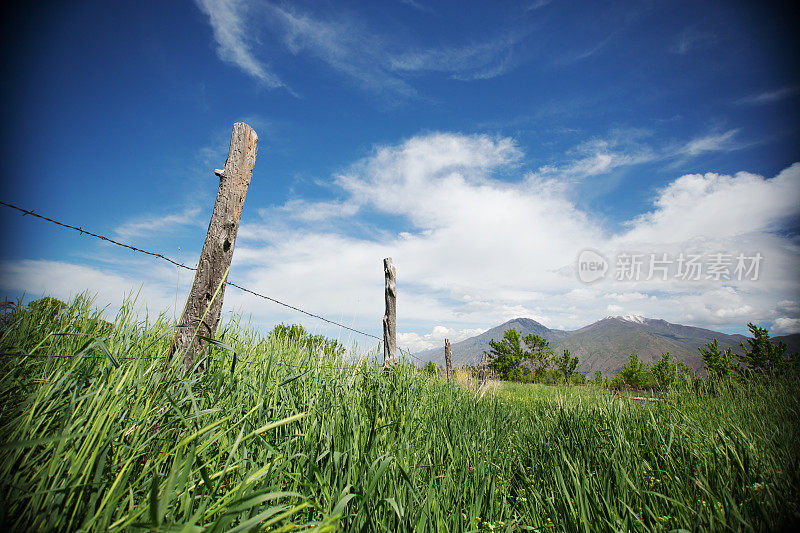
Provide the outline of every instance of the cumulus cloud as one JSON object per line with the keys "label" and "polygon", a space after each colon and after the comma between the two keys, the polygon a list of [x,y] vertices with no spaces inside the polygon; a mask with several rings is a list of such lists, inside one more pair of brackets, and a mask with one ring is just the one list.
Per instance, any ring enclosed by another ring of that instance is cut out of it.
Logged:
{"label": "cumulus cloud", "polygon": [[775,320],[771,329],[771,333],[774,335],[782,335],[800,333],[800,319],[794,318],[780,317]]}
{"label": "cumulus cloud", "polygon": [[800,164],[796,163],[771,179],[742,171],[733,176],[710,173],[704,175],[692,174],[682,176],[660,191],[654,202],[654,209],[630,222],[630,230],[621,236],[626,240],[636,242],[674,242],[687,241],[696,237],[730,238],[748,233],[775,230],[800,211]]}
{"label": "cumulus cloud", "polygon": [[[609,314],[636,314],[707,327],[740,328],[748,321],[767,323],[786,332],[794,322],[800,297],[795,277],[800,265],[800,241],[783,230],[800,216],[800,162],[771,177],[742,172],[733,175],[697,174],[682,175],[655,193],[651,208],[612,234],[598,218],[578,207],[570,189],[542,186],[542,182],[528,177],[523,152],[511,138],[431,132],[394,144],[375,147],[371,153],[333,176],[339,200],[296,199],[273,207],[250,206],[261,218],[241,226],[230,279],[261,293],[379,336],[383,311],[383,283],[382,258],[392,256],[398,271],[398,330],[401,342],[414,351],[439,345],[444,337],[456,339],[519,316],[531,317],[548,326],[563,329],[580,327]],[[764,259],[758,280],[708,279],[680,281],[655,279],[630,281],[607,278],[589,286],[578,281],[573,267],[581,249],[597,249],[610,259],[620,250],[675,254],[685,250],[761,253]],[[347,337],[344,333],[248,294],[230,290],[225,295],[226,311],[239,308],[252,315],[254,323],[268,328],[279,322],[301,322],[314,331]],[[9,287],[48,288],[45,266],[9,265],[16,270]],[[55,284],[64,288],[95,286],[95,274],[64,267],[73,277]],[[132,279],[97,277],[100,286],[131,287]],[[168,285],[156,278],[154,287],[169,295]],[[318,224],[318,218],[336,217],[336,224]],[[392,215],[390,226],[374,214]],[[169,305],[169,297],[154,298],[154,302]]]}
{"label": "cumulus cloud", "polygon": [[430,333],[420,335],[414,332],[398,333],[398,346],[413,353],[416,353],[427,350],[442,347],[446,338],[453,343],[478,335],[487,330],[478,328],[456,330],[440,325],[436,325]]}
{"label": "cumulus cloud", "polygon": [[[254,256],[275,258],[252,272],[255,281],[272,279],[298,301],[313,298],[329,302],[328,310],[359,300],[364,319],[382,315],[380,257],[393,256],[399,269],[399,323],[409,342],[420,343],[426,339],[419,328],[428,328],[431,320],[458,330],[488,326],[516,316],[532,316],[552,327],[577,327],[609,313],[608,309],[687,322],[687,312],[700,325],[734,325],[757,316],[771,320],[770,309],[780,297],[795,293],[792,270],[796,263],[797,244],[772,232],[798,213],[798,164],[771,179],[743,172],[730,177],[715,174],[682,176],[657,193],[652,210],[632,220],[624,231],[610,236],[560,188],[542,188],[533,180],[506,181],[493,178],[495,173],[518,170],[522,153],[511,139],[441,133],[415,137],[397,145],[377,147],[373,153],[336,176],[336,183],[348,194],[347,202],[405,218],[410,230],[394,233],[375,228],[374,239],[288,228],[247,253]],[[573,274],[564,277],[562,267],[587,246],[611,251],[638,246],[644,242],[649,250],[671,252],[689,245],[704,247],[724,246],[733,251],[761,250],[768,259],[760,280],[752,286],[707,280],[677,284],[656,280],[628,283],[609,280],[602,291],[579,284]],[[291,279],[306,279],[302,285],[291,287]],[[325,277],[313,277],[313,273],[326,271]]]}
{"label": "cumulus cloud", "polygon": [[149,275],[119,273],[95,267],[60,261],[34,260],[0,262],[0,288],[6,291],[15,291],[24,290],[30,297],[35,298],[41,295],[48,295],[67,301],[85,291],[95,299],[95,304],[100,308],[110,308],[112,316],[126,297],[135,296],[139,307],[145,307],[156,314],[165,311],[181,313],[184,296],[176,298],[178,291],[182,296],[188,288],[188,280],[184,279],[182,285],[177,285],[177,275],[170,275],[163,269],[150,269]]}

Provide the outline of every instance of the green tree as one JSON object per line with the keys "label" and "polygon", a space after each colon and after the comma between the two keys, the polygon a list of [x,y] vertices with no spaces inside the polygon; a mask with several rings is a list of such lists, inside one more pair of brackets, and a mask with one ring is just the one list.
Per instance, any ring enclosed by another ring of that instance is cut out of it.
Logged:
{"label": "green tree", "polygon": [[343,355],[346,351],[344,346],[336,340],[326,338],[322,335],[312,335],[306,331],[302,325],[296,324],[289,325],[279,324],[270,332],[270,336],[274,339],[289,343],[298,343],[304,345],[311,351],[321,351],[326,354]]}
{"label": "green tree", "polygon": [[603,377],[601,371],[597,370],[595,373],[594,383],[600,387],[603,383]]}
{"label": "green tree", "polygon": [[670,363],[670,354],[667,352],[663,352],[660,360],[652,367],[651,371],[658,387],[661,390],[669,389],[675,380],[677,372],[677,365]]}
{"label": "green tree", "polygon": [[792,365],[790,361],[786,356],[787,346],[782,342],[775,344],[772,342],[766,329],[759,327],[752,323],[748,323],[748,327],[753,337],[747,340],[747,346],[743,343],[739,343],[744,352],[742,356],[738,358],[739,362],[746,364],[749,370],[756,372],[763,372],[786,373]]}
{"label": "green tree", "polygon": [[514,329],[509,329],[504,332],[504,336],[500,341],[490,340],[489,342],[491,350],[487,352],[489,368],[500,376],[501,379],[510,379],[519,373],[519,366],[526,356],[522,346],[522,340],[518,332]]}
{"label": "green tree", "polygon": [[524,356],[530,365],[534,376],[534,380],[541,381],[551,362],[553,357],[553,352],[549,345],[548,341],[537,335],[533,334],[529,334],[523,339],[528,349]]}
{"label": "green tree", "polygon": [[646,364],[638,359],[638,354],[630,354],[629,363],[621,369],[619,373],[612,382],[616,382],[616,385],[624,384],[632,388],[645,388],[652,380],[652,376],[648,371]]}
{"label": "green tree", "polygon": [[587,383],[587,379],[585,374],[579,372],[575,372],[570,378],[570,382],[573,384],[579,385],[583,385]]}
{"label": "green tree", "polygon": [[555,359],[555,364],[564,377],[566,383],[568,386],[570,382],[570,378],[574,372],[579,360],[577,356],[573,357],[568,349],[564,349],[562,355]]}
{"label": "green tree", "polygon": [[698,349],[701,354],[705,368],[710,378],[720,378],[728,375],[737,368],[737,362],[734,360],[735,356],[730,347],[726,348],[723,352],[720,348],[716,337],[713,341]]}
{"label": "green tree", "polygon": [[423,373],[428,374],[426,375],[434,376],[438,374],[438,368],[434,362],[432,361],[428,361],[422,368]]}

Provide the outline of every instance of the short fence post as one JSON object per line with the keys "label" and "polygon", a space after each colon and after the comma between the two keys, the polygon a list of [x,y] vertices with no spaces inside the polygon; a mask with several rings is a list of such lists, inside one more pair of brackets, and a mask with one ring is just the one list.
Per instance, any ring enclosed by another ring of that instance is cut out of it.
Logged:
{"label": "short fence post", "polygon": [[392,257],[383,259],[385,279],[385,313],[383,320],[384,368],[388,368],[393,366],[398,363],[396,351],[396,270],[392,262]]}
{"label": "short fence post", "polygon": [[445,338],[445,353],[446,373],[446,377],[448,382],[452,380],[453,374],[452,368],[451,353],[451,345],[449,340]]}
{"label": "short fence post", "polygon": [[[224,282],[231,263],[235,241],[246,195],[250,182],[257,152],[257,135],[251,127],[244,123],[234,123],[228,156],[223,170],[214,170],[220,182],[212,215],[194,279],[181,319],[168,356],[168,361],[176,354],[182,354],[182,366],[185,373],[195,367],[198,355],[205,344],[197,335],[214,337],[221,313],[224,291]],[[200,364],[197,371],[203,372],[205,365]]]}

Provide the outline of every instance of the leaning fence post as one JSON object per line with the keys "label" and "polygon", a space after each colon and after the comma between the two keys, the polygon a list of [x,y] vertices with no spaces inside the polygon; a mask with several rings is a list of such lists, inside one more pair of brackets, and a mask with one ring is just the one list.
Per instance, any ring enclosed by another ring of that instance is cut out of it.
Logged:
{"label": "leaning fence post", "polygon": [[446,377],[448,382],[452,380],[453,374],[452,368],[451,353],[451,345],[449,340],[445,338],[445,353],[446,373]]}
{"label": "leaning fence post", "polygon": [[[235,241],[246,195],[250,182],[257,152],[257,135],[251,127],[244,123],[234,123],[228,156],[223,169],[214,171],[220,180],[217,196],[194,280],[175,336],[169,353],[168,360],[175,354],[182,354],[182,365],[184,372],[194,368],[201,350],[206,343],[197,336],[214,337],[221,313],[226,276],[231,263]],[[200,364],[197,371],[204,371],[205,364]]]}
{"label": "leaning fence post", "polygon": [[387,368],[393,366],[397,363],[396,346],[396,270],[392,263],[392,257],[383,259],[385,279],[385,314],[383,320],[384,367]]}

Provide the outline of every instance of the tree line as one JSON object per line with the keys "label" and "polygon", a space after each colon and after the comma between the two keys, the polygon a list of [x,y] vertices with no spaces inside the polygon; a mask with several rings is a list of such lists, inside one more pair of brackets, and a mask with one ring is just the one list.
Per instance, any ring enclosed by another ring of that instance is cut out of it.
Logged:
{"label": "tree line", "polygon": [[[537,335],[531,334],[522,337],[516,329],[508,329],[500,340],[490,340],[490,351],[486,352],[489,369],[501,380],[524,382],[581,384],[587,382],[585,375],[575,371],[580,359],[565,348],[560,356],[553,353],[548,341]],[[750,338],[740,344],[741,353],[734,352],[730,347],[721,350],[717,338],[699,348],[707,378],[711,380],[730,378],[743,380],[755,375],[782,376],[800,376],[800,355],[796,353],[790,354],[784,342],[773,342],[766,329],[749,322]],[[680,383],[689,384],[701,378],[682,360],[676,360],[666,351],[657,362],[649,364],[639,359],[638,354],[631,354],[628,361],[612,379],[605,378],[599,370],[589,383],[612,389],[653,389],[666,390]]]}

